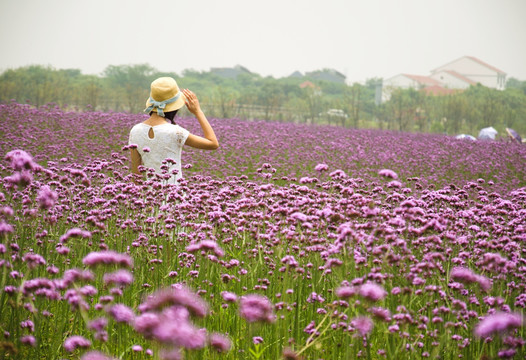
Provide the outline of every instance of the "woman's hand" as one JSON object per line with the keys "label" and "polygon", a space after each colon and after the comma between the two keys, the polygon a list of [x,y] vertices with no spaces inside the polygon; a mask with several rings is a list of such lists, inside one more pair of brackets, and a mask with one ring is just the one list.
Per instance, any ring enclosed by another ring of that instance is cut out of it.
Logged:
{"label": "woman's hand", "polygon": [[199,136],[191,134],[187,137],[185,144],[186,145],[196,148],[214,150],[218,148],[219,144],[215,134],[200,106],[199,102],[196,95],[191,91],[187,89],[183,89],[183,93],[185,97],[185,103],[189,111],[196,117],[200,124],[204,134],[204,137]]}
{"label": "woman's hand", "polygon": [[199,101],[196,95],[191,91],[187,89],[183,89],[183,93],[185,97],[185,103],[189,111],[197,117],[197,113],[201,111]]}

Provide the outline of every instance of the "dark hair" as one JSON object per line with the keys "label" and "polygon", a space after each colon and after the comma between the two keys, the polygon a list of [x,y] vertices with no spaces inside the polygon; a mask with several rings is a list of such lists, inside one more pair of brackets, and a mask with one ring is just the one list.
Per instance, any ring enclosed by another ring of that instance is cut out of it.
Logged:
{"label": "dark hair", "polygon": [[178,110],[178,109],[173,111],[167,112],[165,112],[165,118],[170,120],[171,123],[175,125],[174,119],[176,114],[177,114]]}
{"label": "dark hair", "polygon": [[[165,117],[166,119],[170,120],[171,123],[175,125],[174,119],[179,109],[176,110],[168,112],[164,112]],[[153,111],[152,111],[148,114],[151,115],[152,115]]]}

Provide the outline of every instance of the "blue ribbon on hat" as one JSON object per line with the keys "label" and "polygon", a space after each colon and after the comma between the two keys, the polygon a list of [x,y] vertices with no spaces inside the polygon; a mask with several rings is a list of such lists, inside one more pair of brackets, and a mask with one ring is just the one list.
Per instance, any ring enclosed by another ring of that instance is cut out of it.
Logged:
{"label": "blue ribbon on hat", "polygon": [[164,112],[163,110],[165,109],[166,105],[174,102],[178,100],[182,93],[179,91],[175,96],[169,99],[162,101],[156,101],[150,97],[148,102],[152,102],[150,106],[144,110],[145,113],[149,113],[155,108],[157,108],[157,112],[159,116],[164,117]]}

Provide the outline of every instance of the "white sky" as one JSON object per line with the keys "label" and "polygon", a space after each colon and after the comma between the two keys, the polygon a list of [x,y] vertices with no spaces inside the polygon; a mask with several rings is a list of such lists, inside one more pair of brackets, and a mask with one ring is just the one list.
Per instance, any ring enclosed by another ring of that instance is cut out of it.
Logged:
{"label": "white sky", "polygon": [[520,80],[526,80],[526,0],[267,0],[263,1],[239,0],[0,0],[0,71],[32,64],[50,65],[56,69],[73,68],[81,69],[84,74],[99,74],[109,65],[147,63],[159,70],[180,73],[183,69],[208,70],[212,67],[230,67],[239,64],[263,76],[284,77],[297,70],[306,72],[330,67],[346,75],[349,82],[362,81],[374,77],[388,78],[401,73],[428,75],[431,70],[465,55],[474,56]]}

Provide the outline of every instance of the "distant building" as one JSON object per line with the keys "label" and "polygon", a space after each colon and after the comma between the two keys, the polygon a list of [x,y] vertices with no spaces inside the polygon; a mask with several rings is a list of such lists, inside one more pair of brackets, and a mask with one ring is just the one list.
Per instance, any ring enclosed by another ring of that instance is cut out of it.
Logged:
{"label": "distant building", "polygon": [[432,73],[429,77],[440,82],[441,86],[451,89],[465,89],[469,88],[469,86],[478,84],[477,82],[472,80],[465,76],[458,73],[458,72],[451,70],[440,70]]}
{"label": "distant building", "polygon": [[216,68],[211,68],[210,72],[218,76],[225,78],[236,79],[238,75],[244,74],[253,75],[248,69],[240,65],[236,65],[235,67],[231,68],[226,67]]}
{"label": "distant building", "polygon": [[442,83],[439,81],[428,76],[417,75],[409,74],[399,74],[383,81],[382,96],[382,102],[390,100],[391,92],[395,89],[408,89],[410,88],[418,90],[424,90],[430,88],[436,89],[432,92],[436,94],[437,88],[443,88]]}
{"label": "distant building", "polygon": [[[500,90],[504,90],[506,81],[506,73],[486,63],[481,60],[471,56],[465,56],[432,70],[432,75],[442,71],[452,71],[461,76],[475,83],[479,83],[484,86]],[[445,82],[445,85],[454,85],[454,82],[450,83]]]}
{"label": "distant building", "polygon": [[472,56],[465,56],[432,70],[430,76],[404,74],[400,74],[384,80],[382,91],[382,101],[388,101],[393,90],[399,88],[405,89],[410,88],[423,91],[428,94],[443,95],[466,89],[479,83],[484,86],[501,90],[505,89],[506,73]]}
{"label": "distant building", "polygon": [[303,89],[304,88],[317,88],[316,85],[309,81],[305,81],[298,86]]}

